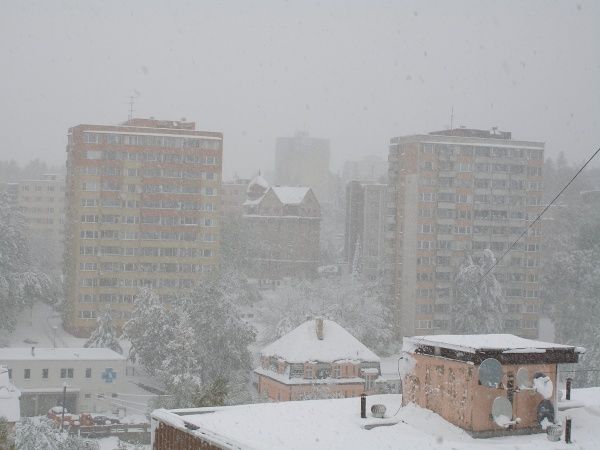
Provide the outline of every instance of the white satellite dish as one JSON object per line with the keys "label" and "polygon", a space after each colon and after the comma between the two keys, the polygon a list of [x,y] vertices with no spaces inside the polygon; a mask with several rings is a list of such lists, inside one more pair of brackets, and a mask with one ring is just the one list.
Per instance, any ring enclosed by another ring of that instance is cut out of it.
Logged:
{"label": "white satellite dish", "polygon": [[535,373],[533,380],[533,389],[544,397],[544,399],[550,399],[552,396],[554,388],[553,387],[553,383],[549,376],[542,373]]}
{"label": "white satellite dish", "polygon": [[502,367],[499,361],[493,358],[487,358],[480,364],[479,369],[479,381],[481,385],[492,388],[498,388],[501,382],[502,378]]}
{"label": "white satellite dish", "polygon": [[511,425],[518,424],[521,420],[520,418],[512,419],[512,414],[513,408],[511,402],[505,397],[498,397],[494,399],[492,406],[492,417],[494,421],[499,427],[506,428]]}

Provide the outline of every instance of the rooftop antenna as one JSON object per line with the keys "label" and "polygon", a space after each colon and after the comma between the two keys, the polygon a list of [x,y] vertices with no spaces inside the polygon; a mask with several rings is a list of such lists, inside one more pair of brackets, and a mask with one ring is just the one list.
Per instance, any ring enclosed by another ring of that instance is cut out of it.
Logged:
{"label": "rooftop antenna", "polygon": [[133,116],[134,108],[134,104],[135,96],[131,95],[129,98],[129,111],[128,120],[132,120]]}
{"label": "rooftop antenna", "polygon": [[454,114],[453,105],[451,108],[450,126],[450,131],[453,131],[453,122]]}

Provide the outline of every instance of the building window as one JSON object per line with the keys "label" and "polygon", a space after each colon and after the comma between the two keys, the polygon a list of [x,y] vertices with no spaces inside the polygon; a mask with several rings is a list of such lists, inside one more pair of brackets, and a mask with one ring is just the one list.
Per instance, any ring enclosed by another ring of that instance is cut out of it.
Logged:
{"label": "building window", "polygon": [[42,369],[42,377],[43,379],[47,379],[49,374],[49,369],[45,368],[47,369]]}
{"label": "building window", "polygon": [[72,368],[61,368],[60,373],[60,378],[64,379],[67,378],[73,378],[74,374],[74,369]]}
{"label": "building window", "polygon": [[84,398],[87,399],[91,399],[91,394],[84,394]]}
{"label": "building window", "polygon": [[90,368],[86,368],[85,373],[85,377],[87,378],[91,378],[92,376],[92,369]]}
{"label": "building window", "polygon": [[24,379],[30,379],[31,377],[31,370],[29,369],[24,369]]}
{"label": "building window", "polygon": [[118,394],[116,393],[112,393],[111,396],[113,398],[117,398],[118,396]]}

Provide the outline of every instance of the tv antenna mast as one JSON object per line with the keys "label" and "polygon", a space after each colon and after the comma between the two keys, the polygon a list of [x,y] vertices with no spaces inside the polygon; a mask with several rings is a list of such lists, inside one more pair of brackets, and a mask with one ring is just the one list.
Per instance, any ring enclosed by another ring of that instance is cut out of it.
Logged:
{"label": "tv antenna mast", "polygon": [[134,103],[136,96],[132,95],[129,98],[129,109],[128,120],[132,120],[134,111]]}

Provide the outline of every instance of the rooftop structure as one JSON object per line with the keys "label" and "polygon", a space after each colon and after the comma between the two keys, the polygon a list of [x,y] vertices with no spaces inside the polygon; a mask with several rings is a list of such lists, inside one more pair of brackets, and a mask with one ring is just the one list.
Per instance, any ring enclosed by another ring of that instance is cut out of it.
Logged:
{"label": "rooftop structure", "polygon": [[584,348],[527,339],[508,334],[485,334],[481,335],[434,335],[405,338],[403,344],[406,366],[403,382],[403,405],[414,403],[437,413],[450,422],[464,429],[474,437],[489,437],[516,434],[528,434],[542,432],[548,424],[560,423],[557,419],[558,392],[557,384],[560,380],[560,372],[558,364],[578,362],[579,355],[585,352]]}

